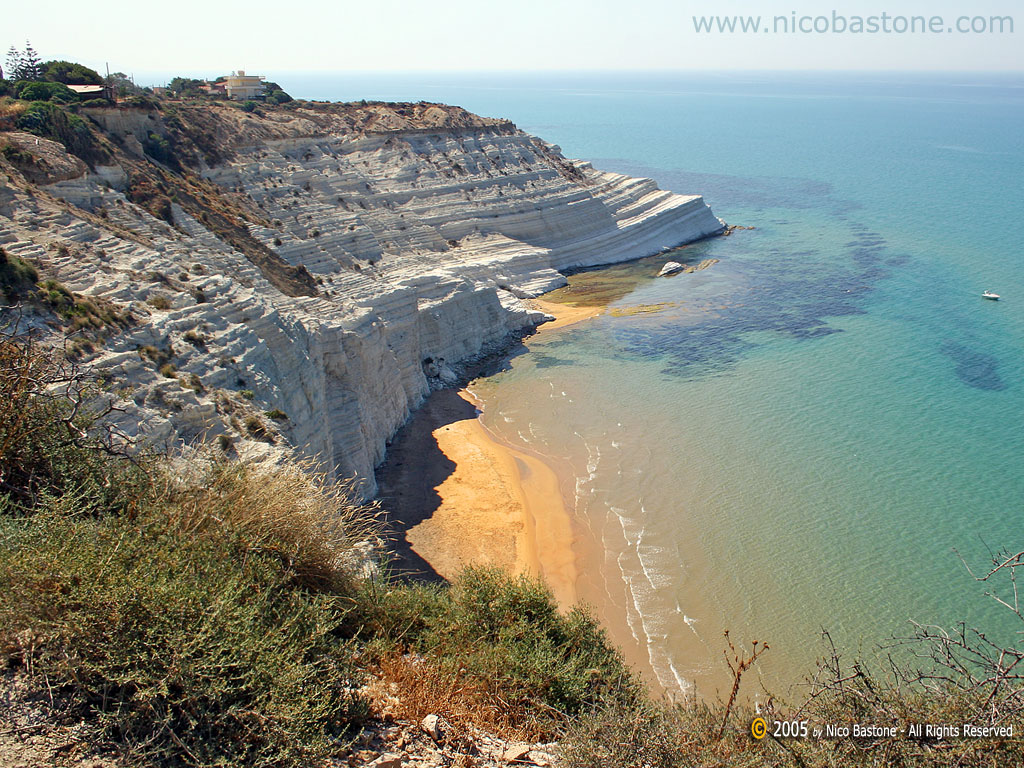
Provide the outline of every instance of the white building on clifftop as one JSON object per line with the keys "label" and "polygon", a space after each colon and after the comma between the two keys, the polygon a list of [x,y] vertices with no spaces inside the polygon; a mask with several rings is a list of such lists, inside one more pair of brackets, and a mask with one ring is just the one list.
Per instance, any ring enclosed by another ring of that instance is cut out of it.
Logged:
{"label": "white building on clifftop", "polygon": [[252,99],[260,95],[264,89],[263,81],[264,77],[256,75],[246,75],[244,70],[238,70],[227,77],[225,86],[228,98],[235,100],[247,100]]}

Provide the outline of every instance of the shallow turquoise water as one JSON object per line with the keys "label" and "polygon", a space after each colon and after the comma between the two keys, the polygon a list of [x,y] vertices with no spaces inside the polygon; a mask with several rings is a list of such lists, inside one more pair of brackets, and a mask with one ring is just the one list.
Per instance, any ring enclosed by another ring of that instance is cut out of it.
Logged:
{"label": "shallow turquoise water", "polygon": [[[592,75],[364,77],[342,83],[310,80],[289,85],[297,95],[343,98],[419,98],[455,102],[482,114],[503,116],[603,168],[651,176],[675,192],[702,192],[720,217],[757,228],[683,250],[684,259],[720,258],[713,269],[667,279],[645,279],[616,306],[668,303],[660,313],[610,316],[537,339],[507,370],[477,387],[486,401],[485,421],[506,436],[572,464],[580,535],[601,551],[605,567],[584,572],[585,592],[627,618],[631,634],[615,638],[637,646],[665,685],[714,684],[725,627],[742,640],[767,639],[775,647],[764,663],[769,681],[793,681],[819,652],[818,630],[826,626],[845,647],[869,649],[914,620],[950,625],[963,618],[1004,637],[1017,628],[968,575],[952,549],[980,568],[991,549],[1019,547],[1024,516],[1024,275],[1019,230],[1024,203],[1024,79],[1011,76],[871,74]],[[663,257],[634,265],[637,275],[655,274]],[[999,304],[979,298],[984,288],[1003,294]]]}

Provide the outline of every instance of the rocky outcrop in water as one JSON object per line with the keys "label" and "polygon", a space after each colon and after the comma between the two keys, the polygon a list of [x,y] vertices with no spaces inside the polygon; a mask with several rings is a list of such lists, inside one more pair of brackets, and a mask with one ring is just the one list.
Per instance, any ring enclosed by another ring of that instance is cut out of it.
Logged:
{"label": "rocky outcrop in water", "polygon": [[104,157],[88,166],[46,139],[14,137],[19,163],[0,158],[0,245],[76,293],[115,305],[133,318],[128,330],[83,329],[74,351],[106,378],[122,401],[121,427],[134,435],[158,443],[218,438],[223,449],[258,458],[296,450],[341,476],[358,475],[373,492],[373,467],[382,460],[387,440],[453,365],[495,349],[544,318],[521,301],[564,284],[562,270],[638,258],[721,231],[723,226],[700,197],[672,194],[645,180],[597,170],[503,121],[482,119],[451,106],[372,105],[304,105],[253,116],[231,106],[87,111]]}

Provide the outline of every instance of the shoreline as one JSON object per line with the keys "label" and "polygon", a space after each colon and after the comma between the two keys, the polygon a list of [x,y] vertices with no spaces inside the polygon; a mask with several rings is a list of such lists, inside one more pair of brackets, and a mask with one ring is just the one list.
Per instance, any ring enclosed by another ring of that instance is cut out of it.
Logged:
{"label": "shoreline", "polygon": [[[484,423],[480,400],[473,391],[473,382],[495,368],[481,365],[480,374],[459,389],[435,390],[395,437],[377,477],[386,511],[388,497],[394,497],[400,529],[393,548],[405,551],[414,568],[402,568],[407,574],[427,574],[436,581],[450,580],[467,564],[491,565],[512,573],[540,577],[552,592],[561,611],[583,604],[597,617],[608,636],[655,695],[684,695],[693,685],[683,685],[679,693],[657,673],[648,643],[636,635],[621,595],[609,591],[603,576],[606,552],[587,520],[576,518],[575,494],[576,472],[568,460],[542,454],[491,429]],[[529,306],[552,317],[521,341],[528,352],[532,340],[602,315],[621,297],[621,280],[614,277],[557,292],[557,300],[538,298],[522,300]],[[636,280],[625,280],[631,289]]]}
{"label": "shoreline", "polygon": [[[582,603],[590,608],[626,660],[658,696],[667,693],[650,660],[647,647],[634,634],[626,616],[588,571],[602,568],[603,551],[586,526],[576,519],[572,502],[575,473],[567,464],[505,441],[484,425],[480,403],[469,383],[459,388],[434,391],[395,437],[385,463],[378,469],[379,497],[393,531],[391,546],[400,573],[433,581],[452,580],[465,565],[495,566],[513,574],[540,577],[549,588],[562,612]],[[542,324],[530,338],[562,329],[603,314],[607,306],[575,306],[530,298],[529,305],[556,318]]]}
{"label": "shoreline", "polygon": [[576,306],[548,301],[538,298],[525,300],[528,305],[555,318],[540,325],[534,335],[542,334],[582,322],[602,314],[605,310],[606,306]]}
{"label": "shoreline", "polygon": [[[561,610],[567,610],[578,602],[578,560],[574,545],[577,539],[571,512],[566,507],[560,474],[543,458],[506,443],[484,425],[479,401],[467,385],[458,390],[435,391],[394,439],[394,449],[379,472],[380,498],[390,520],[398,523],[403,542],[396,539],[404,571],[431,578],[452,579],[466,564],[500,567],[512,573],[540,577],[551,590]],[[528,304],[555,318],[538,326],[537,334],[564,328],[599,315],[605,307],[575,307],[532,298]]]}

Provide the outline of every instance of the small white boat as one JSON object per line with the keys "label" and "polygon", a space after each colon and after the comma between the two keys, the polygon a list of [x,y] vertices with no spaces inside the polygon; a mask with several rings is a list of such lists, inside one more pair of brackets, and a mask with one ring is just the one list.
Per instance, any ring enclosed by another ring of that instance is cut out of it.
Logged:
{"label": "small white boat", "polygon": [[987,290],[982,293],[982,297],[986,299],[993,300],[999,300],[1000,296],[993,292]]}

